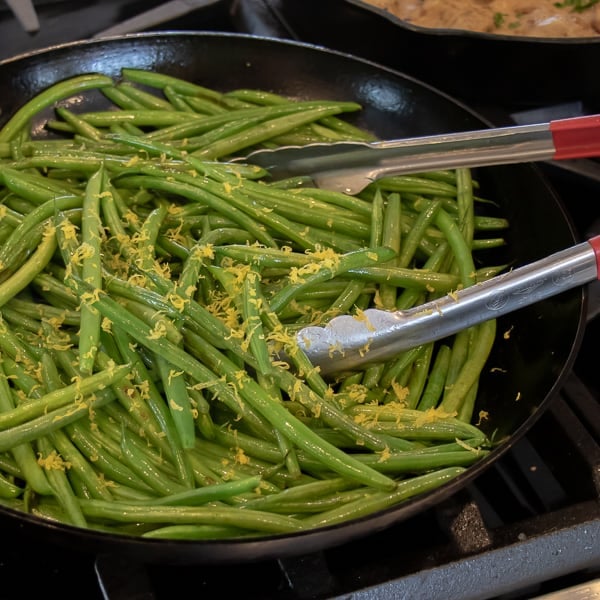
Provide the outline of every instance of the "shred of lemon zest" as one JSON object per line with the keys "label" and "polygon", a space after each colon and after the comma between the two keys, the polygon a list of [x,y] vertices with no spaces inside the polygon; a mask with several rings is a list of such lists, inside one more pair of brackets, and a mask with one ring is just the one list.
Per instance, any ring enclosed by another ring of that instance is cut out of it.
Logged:
{"label": "shred of lemon zest", "polygon": [[70,462],[63,459],[56,451],[57,450],[53,450],[44,458],[40,452],[38,455],[37,463],[43,468],[48,471],[53,470],[57,470],[64,471],[72,466]]}

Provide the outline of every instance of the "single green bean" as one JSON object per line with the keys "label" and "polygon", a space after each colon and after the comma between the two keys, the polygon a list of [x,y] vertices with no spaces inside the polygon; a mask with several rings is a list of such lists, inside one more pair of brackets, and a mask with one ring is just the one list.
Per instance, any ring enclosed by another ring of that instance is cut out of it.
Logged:
{"label": "single green bean", "polygon": [[48,227],[45,231],[41,242],[35,251],[27,261],[22,265],[20,269],[0,284],[0,307],[2,306],[24,289],[41,273],[52,258],[56,247],[56,239],[53,231]]}
{"label": "single green bean", "polygon": [[83,513],[89,518],[105,519],[117,522],[144,523],[156,523],[225,525],[260,533],[280,534],[291,533],[304,530],[302,521],[294,518],[261,511],[239,509],[221,506],[217,507],[159,506],[140,506],[116,502],[106,502],[98,500],[80,500]]}
{"label": "single green bean", "polygon": [[91,89],[108,87],[113,83],[111,78],[103,75],[95,74],[91,74],[73,77],[50,86],[37,94],[20,108],[16,112],[0,130],[0,143],[9,141],[18,134],[20,130],[28,124],[31,118],[42,110],[60,100]]}
{"label": "single green bean", "polygon": [[[401,222],[402,206],[400,197],[398,193],[393,193],[388,196],[386,205],[384,209],[382,229],[382,246],[390,248],[394,251],[396,256],[389,262],[393,266],[398,266],[398,259],[401,248]],[[397,290],[396,286],[385,283],[381,283],[379,294],[383,309],[392,310],[395,308],[397,294]]]}
{"label": "single green bean", "polygon": [[474,340],[472,349],[463,365],[457,378],[452,387],[442,401],[441,406],[446,412],[458,412],[465,397],[478,378],[488,358],[495,339],[496,329],[496,320],[492,319],[477,326],[477,333]]}
{"label": "single green bean", "polygon": [[[101,252],[101,238],[100,199],[103,188],[104,171],[102,168],[91,176],[86,187],[85,197],[83,202],[82,223],[81,229],[83,254],[81,270],[81,276],[94,290],[102,287]],[[82,296],[80,326],[79,355],[80,368],[83,374],[88,374],[92,372],[98,347],[101,327],[101,315]]]}
{"label": "single green bean", "polygon": [[462,467],[450,467],[412,478],[398,483],[395,491],[386,493],[380,492],[324,513],[303,519],[303,525],[308,528],[315,528],[337,524],[365,516],[378,510],[382,510],[398,504],[407,499],[434,489],[462,474],[466,470]]}
{"label": "single green bean", "polygon": [[416,407],[420,410],[426,410],[436,407],[442,396],[450,361],[450,357],[452,352],[449,346],[445,344],[441,344],[437,350],[436,356],[427,381],[426,386]]}

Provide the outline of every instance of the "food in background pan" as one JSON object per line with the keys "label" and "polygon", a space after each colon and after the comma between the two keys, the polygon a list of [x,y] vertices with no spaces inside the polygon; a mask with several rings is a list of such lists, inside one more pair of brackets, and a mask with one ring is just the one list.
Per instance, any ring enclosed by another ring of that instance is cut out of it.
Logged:
{"label": "food in background pan", "polygon": [[460,29],[494,34],[560,38],[565,37],[591,37],[600,35],[600,0],[392,0],[367,0],[367,4],[383,9],[409,23],[422,27]]}

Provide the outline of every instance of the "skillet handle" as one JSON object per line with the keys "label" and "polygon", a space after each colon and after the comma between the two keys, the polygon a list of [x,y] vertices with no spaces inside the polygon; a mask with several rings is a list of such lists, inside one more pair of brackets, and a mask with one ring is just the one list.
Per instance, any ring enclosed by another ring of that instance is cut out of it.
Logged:
{"label": "skillet handle", "polygon": [[550,121],[549,126],[555,149],[555,153],[552,159],[559,160],[567,159],[586,158],[596,156],[600,156],[600,115],[591,115]]}

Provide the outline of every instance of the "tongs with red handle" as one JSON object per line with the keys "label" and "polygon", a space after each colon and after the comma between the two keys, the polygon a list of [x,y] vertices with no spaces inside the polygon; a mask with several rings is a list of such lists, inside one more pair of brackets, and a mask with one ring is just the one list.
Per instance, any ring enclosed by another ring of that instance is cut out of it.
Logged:
{"label": "tongs with red handle", "polygon": [[426,343],[442,339],[470,326],[496,318],[566,291],[600,279],[600,234],[590,239],[474,285],[408,310],[388,311],[374,308],[365,310],[360,316],[342,315],[334,318],[323,326],[307,326],[296,333],[297,342],[313,364],[318,365],[323,374],[352,369],[395,356],[400,352]]}
{"label": "tongs with red handle", "polygon": [[300,175],[309,176],[317,187],[352,194],[358,193],[369,184],[385,176],[424,172],[462,167],[476,167],[529,162],[595,157],[600,156],[600,114],[554,120],[547,123],[514,126],[374,142],[350,142],[316,143],[300,146],[290,146],[256,151],[239,160],[265,168],[274,180]]}

